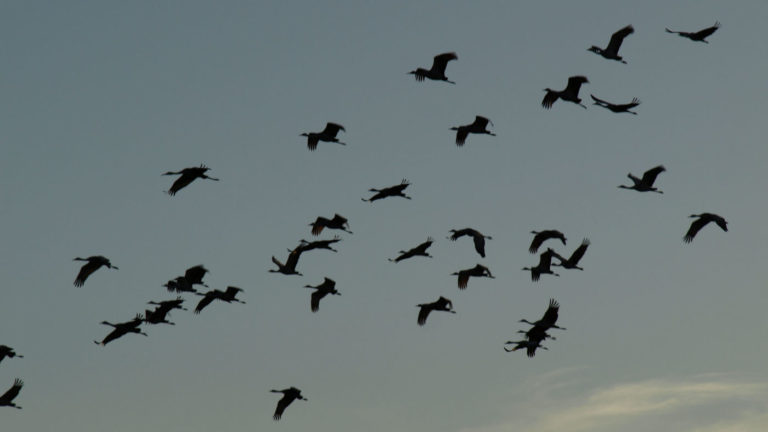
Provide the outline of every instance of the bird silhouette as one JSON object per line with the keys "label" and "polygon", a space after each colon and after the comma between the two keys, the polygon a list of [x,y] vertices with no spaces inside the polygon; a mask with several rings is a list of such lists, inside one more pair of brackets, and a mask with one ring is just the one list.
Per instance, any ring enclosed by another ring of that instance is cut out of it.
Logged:
{"label": "bird silhouette", "polygon": [[184,276],[180,276],[176,278],[167,282],[162,286],[166,287],[169,292],[187,292],[196,293],[197,291],[187,280]]}
{"label": "bird silhouette", "polygon": [[10,347],[5,345],[0,345],[0,362],[5,358],[12,358],[16,357],[23,358],[24,356],[16,353],[13,348]]}
{"label": "bird silhouette", "polygon": [[229,303],[233,302],[245,304],[246,302],[235,298],[236,294],[244,290],[240,288],[232,286],[228,286],[227,289],[223,291],[216,289],[207,292],[203,294],[198,293],[196,294],[203,297],[195,308],[194,313],[198,314],[215,299]]}
{"label": "bird silhouette", "polygon": [[568,83],[565,89],[560,91],[553,90],[549,88],[543,90],[547,92],[542,101],[542,106],[546,109],[550,109],[555,102],[559,99],[574,103],[586,109],[585,105],[581,104],[581,100],[578,96],[581,85],[585,83],[589,83],[588,79],[584,76],[573,76],[568,79]]}
{"label": "bird silhouette", "polygon": [[566,259],[554,251],[552,255],[560,260],[560,264],[553,263],[550,265],[555,266],[560,266],[567,269],[573,269],[584,270],[577,265],[585,253],[587,249],[590,244],[589,240],[585,238],[582,242],[580,246],[574,251],[568,259]]}
{"label": "bird silhouette", "polygon": [[[301,251],[299,252],[305,252],[316,249],[325,249],[330,250],[334,252],[338,252],[337,250],[332,248],[331,245],[341,241],[341,238],[338,236],[334,236],[334,238],[329,240],[322,240],[314,241],[310,242],[304,239],[300,240],[300,245],[295,248]],[[289,250],[290,253],[293,250]]]}
{"label": "bird silhouette", "polygon": [[637,116],[637,113],[629,110],[640,105],[640,100],[634,97],[631,102],[626,104],[614,104],[598,98],[591,94],[590,96],[594,101],[593,105],[597,105],[607,109],[615,113],[621,113],[626,112]]}
{"label": "bird silhouette", "polygon": [[174,309],[188,310],[182,306],[181,306],[184,301],[183,297],[178,297],[173,300],[168,300],[159,302],[151,301],[146,303],[158,306],[155,310],[170,311]]}
{"label": "bird silhouette", "polygon": [[296,270],[296,266],[301,253],[298,249],[294,249],[289,255],[287,260],[285,264],[284,264],[272,256],[272,262],[279,267],[276,269],[270,269],[269,272],[276,273],[281,273],[287,275],[295,275],[304,276]]}
{"label": "bird silhouette", "polygon": [[320,300],[329,294],[334,295],[342,295],[335,288],[337,282],[327,277],[325,277],[323,282],[317,286],[305,285],[305,288],[315,289],[311,296],[311,311],[314,313],[319,310],[319,306]]}
{"label": "bird silhouette", "polygon": [[700,214],[693,214],[688,217],[699,218],[691,223],[690,227],[684,237],[684,242],[688,243],[692,242],[697,233],[706,225],[711,222],[715,222],[723,231],[728,231],[727,222],[724,218],[716,214],[710,213],[702,213]]}
{"label": "bird silhouette", "polygon": [[659,193],[663,195],[663,191],[659,190],[655,187],[653,185],[656,179],[659,174],[666,171],[665,166],[660,165],[646,171],[641,179],[630,173],[626,175],[633,181],[633,186],[619,185],[618,188],[631,189],[641,192],[646,192],[650,191]]}
{"label": "bird silhouette", "polygon": [[410,184],[406,179],[402,179],[401,184],[379,189],[372,188],[368,190],[371,192],[376,192],[373,196],[368,199],[360,198],[366,202],[371,202],[389,197],[399,196],[409,200],[412,198],[403,193],[404,189],[408,187]]}
{"label": "bird silhouette", "polygon": [[451,300],[444,297],[440,296],[438,300],[434,302],[430,303],[420,304],[417,305],[420,309],[418,316],[417,322],[419,326],[424,326],[429,315],[431,311],[444,311],[455,314]]}
{"label": "bird silhouette", "polygon": [[458,272],[453,273],[450,275],[458,275],[458,289],[466,289],[470,277],[483,277],[494,278],[489,269],[481,264],[477,264],[475,267],[468,269],[462,270]]}
{"label": "bird silhouette", "polygon": [[184,168],[182,171],[174,172],[169,171],[161,175],[180,175],[182,176],[175,180],[171,187],[167,192],[170,196],[174,196],[177,192],[188,185],[197,178],[213,180],[214,181],[218,181],[220,180],[209,176],[205,173],[211,169],[201,164],[199,167]]}
{"label": "bird silhouette", "polygon": [[608,45],[605,49],[600,48],[596,46],[592,46],[587,50],[602,56],[607,59],[618,61],[625,64],[627,63],[618,53],[620,47],[623,41],[626,37],[634,32],[634,28],[630,25],[629,25],[617,31],[612,35]]}
{"label": "bird silhouette", "polygon": [[394,259],[389,259],[390,262],[394,262],[396,263],[406,259],[411,258],[415,256],[423,256],[431,258],[433,257],[427,253],[427,249],[432,245],[433,241],[432,237],[428,237],[426,241],[413,248],[406,251],[402,250],[398,252],[400,255]]}
{"label": "bird silhouette", "polygon": [[545,230],[541,231],[531,231],[531,233],[535,235],[529,248],[529,253],[536,253],[543,242],[549,239],[557,238],[561,240],[564,246],[566,243],[566,239],[563,233],[557,230]]}
{"label": "bird silhouette", "polygon": [[332,219],[328,219],[324,217],[318,217],[314,222],[309,224],[312,228],[311,233],[316,236],[322,232],[324,228],[342,230],[351,234],[353,233],[349,228],[348,220],[339,214],[335,214]]}
{"label": "bird silhouette", "polygon": [[541,319],[534,322],[531,322],[525,319],[518,320],[521,322],[540,327],[545,331],[551,328],[555,328],[563,330],[566,330],[566,328],[557,326],[556,323],[559,317],[559,310],[560,304],[554,299],[550,299],[548,307]]}
{"label": "bird silhouette", "polygon": [[452,84],[456,83],[447,79],[445,72],[446,68],[449,61],[458,59],[457,55],[452,52],[440,54],[434,57],[433,63],[431,69],[428,70],[421,68],[408,72],[408,74],[413,74],[417,82],[423,81],[426,79],[442,81],[445,81]]}
{"label": "bird silhouette", "polygon": [[449,231],[453,234],[447,238],[454,241],[464,236],[468,236],[472,237],[474,245],[476,251],[481,257],[485,258],[485,239],[492,239],[492,236],[486,236],[474,229],[470,228],[466,228],[458,230],[453,229]]}
{"label": "bird silhouette", "polygon": [[18,378],[16,378],[12,387],[5,392],[0,398],[0,406],[6,406],[13,407],[18,409],[22,409],[22,407],[15,404],[13,401],[18,395],[20,391],[24,384],[22,380]]}
{"label": "bird silhouette", "polygon": [[103,266],[111,269],[118,270],[118,267],[112,265],[109,259],[100,255],[98,256],[91,256],[87,258],[82,258],[78,257],[73,260],[78,261],[87,261],[87,263],[82,266],[74,282],[74,286],[78,287],[82,287],[89,276]]}
{"label": "bird silhouette", "polygon": [[272,418],[276,421],[280,420],[284,411],[295,399],[307,401],[308,399],[302,396],[300,390],[294,387],[289,387],[291,388],[280,390],[270,390],[270,392],[277,393],[283,393],[283,397],[278,401],[276,409]]}
{"label": "bird silhouette", "polygon": [[489,131],[486,128],[489,123],[493,126],[493,124],[488,118],[481,116],[476,116],[474,122],[470,124],[451,128],[451,130],[457,131],[455,144],[460,147],[464,145],[466,139],[469,133],[480,134],[487,134],[492,136],[496,136],[496,134]]}
{"label": "bird silhouette", "polygon": [[323,131],[319,132],[302,133],[300,136],[307,136],[307,146],[310,151],[315,151],[318,145],[319,141],[328,142],[333,142],[342,145],[346,145],[346,143],[339,141],[336,137],[339,131],[346,131],[342,125],[336,123],[328,122]]}
{"label": "bird silhouette", "polygon": [[95,344],[104,346],[110,342],[129,333],[135,333],[147,336],[147,334],[140,331],[139,327],[144,320],[141,314],[137,314],[134,319],[126,322],[114,324],[106,321],[100,322],[102,324],[110,326],[114,328],[101,342],[94,341]]}
{"label": "bird silhouette", "polygon": [[532,281],[537,282],[540,278],[540,274],[550,274],[554,276],[559,276],[559,274],[555,273],[551,270],[551,262],[552,258],[555,254],[555,251],[550,248],[549,247],[546,251],[540,254],[540,259],[538,265],[534,267],[524,267],[522,270],[530,271]]}
{"label": "bird silhouette", "polygon": [[714,33],[720,27],[720,23],[716,22],[713,26],[700,30],[696,32],[687,32],[673,31],[665,27],[666,32],[676,34],[683,37],[696,41],[707,43],[709,43],[706,38]]}
{"label": "bird silhouette", "polygon": [[528,357],[535,357],[535,352],[537,348],[548,350],[548,348],[541,345],[541,341],[531,340],[524,340],[522,341],[508,341],[504,344],[516,344],[514,348],[510,349],[504,348],[505,351],[510,352],[516,351],[520,349],[525,349]]}
{"label": "bird silhouette", "polygon": [[158,307],[154,311],[150,310],[145,310],[144,318],[144,322],[148,324],[159,324],[163,323],[171,325],[175,325],[175,323],[168,321],[166,317],[169,313],[169,310]]}

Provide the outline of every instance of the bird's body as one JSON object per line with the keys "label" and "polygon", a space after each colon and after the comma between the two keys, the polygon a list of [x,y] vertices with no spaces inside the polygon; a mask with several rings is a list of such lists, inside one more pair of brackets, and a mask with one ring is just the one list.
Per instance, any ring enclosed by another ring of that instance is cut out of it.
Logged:
{"label": "bird's body", "polygon": [[556,91],[549,88],[543,89],[547,92],[542,101],[542,106],[546,109],[550,109],[555,102],[559,99],[574,103],[586,109],[585,105],[581,104],[581,100],[578,95],[581,85],[585,83],[589,83],[588,79],[584,76],[573,76],[568,79],[568,83],[565,89],[561,91]]}
{"label": "bird's body", "polygon": [[129,333],[135,333],[147,336],[147,334],[140,331],[139,327],[144,320],[144,318],[138,313],[133,320],[115,324],[104,321],[100,324],[109,325],[115,329],[107,335],[101,342],[94,341],[95,344],[104,346],[110,342]]}
{"label": "bird's body", "polygon": [[555,328],[563,330],[567,330],[565,328],[557,326],[556,323],[559,317],[559,303],[554,299],[550,299],[548,307],[541,319],[532,323],[524,318],[518,321],[542,328],[544,332],[551,328]]}
{"label": "bird's body", "polygon": [[594,102],[594,105],[597,105],[607,109],[615,113],[630,113],[637,116],[637,113],[629,110],[640,105],[640,100],[634,97],[631,102],[626,104],[614,104],[598,98],[591,94],[590,95]]}
{"label": "bird's body", "polygon": [[619,185],[618,188],[631,189],[641,192],[646,192],[650,191],[662,194],[664,193],[653,186],[653,185],[658,175],[666,170],[664,166],[660,165],[646,171],[641,179],[628,172],[627,176],[633,181],[633,186]]}
{"label": "bird's body", "polygon": [[333,295],[342,295],[335,288],[337,282],[325,276],[323,283],[319,285],[315,286],[305,285],[305,288],[315,289],[311,296],[311,310],[313,313],[319,311],[319,303],[321,299],[330,294]]}
{"label": "bird's body", "polygon": [[673,31],[665,27],[666,32],[671,33],[677,34],[682,37],[701,42],[708,43],[705,39],[716,31],[720,27],[720,23],[716,22],[713,26],[700,30],[696,32],[687,32]]}
{"label": "bird's body", "polygon": [[504,344],[515,344],[515,347],[511,349],[504,348],[505,351],[510,352],[516,351],[520,349],[525,349],[528,357],[534,357],[535,355],[536,349],[540,348],[545,350],[549,349],[541,345],[541,341],[529,340],[525,340],[521,341],[508,341]]}
{"label": "bird's body", "polygon": [[187,269],[184,276],[187,282],[191,285],[200,285],[208,287],[202,280],[206,273],[209,272],[203,265],[197,265]]}
{"label": "bird's body", "polygon": [[302,396],[300,390],[294,387],[290,387],[290,388],[282,390],[270,390],[270,392],[277,393],[283,393],[283,397],[278,401],[276,409],[272,418],[276,421],[280,420],[284,411],[293,401],[297,399],[306,401],[307,399]]}
{"label": "bird's body", "polygon": [[476,116],[474,122],[470,124],[451,128],[451,130],[456,130],[456,139],[455,141],[456,145],[460,147],[464,145],[466,139],[469,133],[480,134],[487,134],[495,137],[495,134],[486,129],[489,123],[493,125],[488,118],[481,116]]}
{"label": "bird's body", "polygon": [[699,218],[692,222],[687,232],[684,237],[684,242],[688,243],[692,242],[697,233],[706,225],[711,222],[715,222],[723,231],[728,231],[727,222],[724,218],[718,215],[710,213],[702,213],[697,215],[697,214],[690,215],[691,218]]}
{"label": "bird's body", "polygon": [[109,259],[101,255],[97,256],[91,256],[87,258],[82,258],[78,257],[73,260],[78,261],[87,261],[87,263],[82,266],[74,282],[74,286],[78,287],[82,287],[89,276],[101,267],[104,266],[108,268],[118,270],[118,267],[112,265]]}
{"label": "bird's body", "polygon": [[300,252],[305,252],[316,249],[325,249],[330,250],[334,252],[338,252],[337,250],[332,248],[330,245],[341,241],[341,237],[336,236],[332,239],[328,240],[324,240],[314,241],[310,242],[303,239],[301,240],[300,244],[296,249],[300,250]]}
{"label": "bird's body", "polygon": [[389,259],[389,261],[396,263],[406,259],[411,258],[415,256],[423,256],[431,258],[433,257],[427,253],[427,249],[432,245],[433,241],[432,237],[428,237],[426,241],[413,248],[406,251],[401,250],[399,253],[400,255],[394,259]]}
{"label": "bird's body", "polygon": [[602,56],[607,59],[619,61],[620,62],[626,64],[622,57],[618,55],[619,48],[626,37],[634,32],[634,28],[630,25],[629,25],[619,30],[612,35],[608,45],[605,49],[600,48],[596,46],[592,46],[587,50]]}
{"label": "bird's body", "polygon": [[408,187],[411,184],[405,179],[403,179],[400,184],[380,189],[372,188],[368,190],[371,192],[376,192],[373,196],[366,200],[361,198],[362,200],[367,202],[371,202],[389,197],[399,196],[409,200],[412,198],[403,193],[404,189]]}
{"label": "bird's body", "polygon": [[536,253],[543,242],[549,239],[560,239],[565,246],[567,241],[567,240],[562,232],[555,230],[544,230],[542,231],[531,231],[531,233],[535,235],[529,248],[529,253]]}
{"label": "bird's body", "polygon": [[168,321],[167,317],[169,310],[158,307],[154,310],[145,310],[144,318],[144,322],[148,324],[158,324],[163,323],[171,325],[175,325],[175,323]]}
{"label": "bird's body", "polygon": [[299,258],[301,254],[301,251],[294,249],[289,255],[287,260],[285,264],[284,264],[272,256],[272,262],[279,267],[276,269],[270,269],[269,272],[277,273],[281,273],[287,275],[295,275],[304,276],[296,270],[296,266]]}
{"label": "bird's body", "polygon": [[178,191],[187,186],[193,181],[198,178],[218,181],[220,180],[209,176],[205,173],[211,169],[201,164],[199,167],[194,167],[186,168],[180,171],[174,172],[168,171],[162,175],[180,175],[182,176],[175,180],[171,187],[167,192],[169,195],[174,196]]}
{"label": "bird's body", "polygon": [[229,303],[233,302],[246,304],[245,302],[235,298],[238,292],[244,291],[243,289],[236,287],[230,286],[224,291],[216,289],[207,292],[203,294],[197,294],[203,297],[195,308],[194,313],[198,314],[214,300],[220,300]]}
{"label": "bird's body", "polygon": [[490,271],[488,267],[478,264],[474,267],[469,269],[462,270],[451,275],[458,275],[458,289],[466,289],[470,277],[483,277],[494,278]]}
{"label": "bird's body", "polygon": [[162,286],[166,287],[169,292],[185,292],[196,293],[197,291],[187,280],[184,276],[181,276],[169,281]]}
{"label": "bird's body", "polygon": [[322,132],[314,132],[304,133],[299,136],[307,136],[307,146],[310,151],[315,151],[320,141],[327,142],[333,142],[342,145],[346,145],[346,143],[339,141],[336,137],[339,131],[346,131],[342,125],[336,123],[328,122]]}
{"label": "bird's body", "polygon": [[457,55],[452,52],[446,53],[440,54],[434,57],[432,66],[429,70],[422,68],[418,68],[408,73],[414,75],[416,81],[420,82],[426,79],[444,81],[452,84],[456,83],[447,79],[445,72],[446,68],[449,61],[458,59]]}
{"label": "bird's body", "polygon": [[555,254],[555,251],[550,248],[549,247],[546,251],[540,254],[540,260],[537,266],[533,267],[526,267],[521,270],[531,271],[531,277],[532,281],[537,282],[542,274],[550,274],[554,276],[559,276],[559,274],[555,273],[551,270],[551,264],[552,258]]}
{"label": "bird's body", "polygon": [[157,305],[156,311],[168,312],[174,309],[187,310],[187,309],[180,305],[184,302],[184,298],[178,297],[174,300],[168,300],[159,302],[151,301],[146,304]]}
{"label": "bird's body", "polygon": [[21,355],[20,355],[15,352],[14,349],[8,346],[4,345],[0,345],[0,363],[5,357],[12,358],[17,357],[22,358],[25,356]]}
{"label": "bird's body", "polygon": [[20,391],[24,384],[22,380],[18,378],[16,378],[12,387],[5,392],[0,398],[0,406],[6,406],[13,407],[19,409],[23,408],[17,405],[13,401],[18,395]]}
{"label": "bird's body", "polygon": [[456,313],[453,309],[452,302],[448,299],[444,297],[440,296],[438,300],[434,302],[430,303],[420,304],[417,305],[420,309],[418,316],[417,322],[419,326],[425,325],[427,318],[431,311],[445,311],[451,313]]}
{"label": "bird's body", "polygon": [[353,234],[349,228],[348,220],[344,217],[336,213],[333,218],[329,219],[324,217],[318,217],[313,223],[309,224],[312,228],[311,233],[316,236],[320,234],[323,230],[325,228],[342,230],[351,234]]}
{"label": "bird's body", "polygon": [[458,230],[453,229],[449,231],[453,234],[447,238],[451,239],[449,240],[455,241],[463,236],[469,236],[473,238],[473,241],[476,252],[483,258],[485,257],[485,239],[492,239],[492,236],[486,236],[474,229],[470,228],[465,228]]}
{"label": "bird's body", "polygon": [[584,270],[577,265],[585,253],[587,249],[590,244],[589,240],[585,238],[582,242],[580,246],[574,251],[568,259],[566,259],[554,251],[552,255],[560,260],[559,264],[554,263],[550,265],[556,266],[560,266],[567,269],[573,269]]}

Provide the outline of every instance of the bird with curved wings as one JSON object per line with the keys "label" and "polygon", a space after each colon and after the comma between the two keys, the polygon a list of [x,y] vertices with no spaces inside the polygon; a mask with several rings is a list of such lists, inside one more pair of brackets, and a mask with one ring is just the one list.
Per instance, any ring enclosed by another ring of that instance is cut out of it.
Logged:
{"label": "bird with curved wings", "polygon": [[637,116],[637,113],[629,110],[636,107],[642,104],[638,98],[633,98],[630,103],[622,104],[614,104],[598,98],[591,94],[590,95],[594,102],[593,104],[600,106],[609,110],[615,113],[622,113],[626,112]]}
{"label": "bird with curved wings", "polygon": [[600,48],[596,46],[592,46],[587,50],[602,56],[607,59],[618,61],[625,64],[627,63],[618,53],[620,47],[623,41],[626,37],[634,32],[634,28],[630,25],[629,25],[617,31],[612,35],[608,45],[605,49]]}
{"label": "bird with curved wings", "polygon": [[641,192],[646,192],[650,191],[663,194],[663,191],[659,190],[655,187],[653,185],[656,179],[659,174],[666,171],[665,167],[660,165],[647,170],[643,175],[641,179],[628,172],[627,176],[633,181],[633,186],[619,185],[618,188],[631,189]]}
{"label": "bird with curved wings", "polygon": [[554,276],[559,276],[559,274],[555,273],[551,270],[551,264],[552,258],[556,253],[553,249],[549,248],[546,251],[540,254],[540,260],[536,267],[525,267],[521,270],[530,271],[531,273],[531,278],[533,282],[537,282],[542,274],[550,274]]}
{"label": "bird with curved wings", "polygon": [[393,197],[397,196],[405,198],[410,200],[412,198],[403,193],[404,189],[408,187],[411,184],[405,179],[403,179],[400,184],[380,189],[372,188],[368,190],[371,192],[376,192],[373,196],[368,199],[360,198],[365,202],[373,202],[377,200],[382,199],[389,197]]}
{"label": "bird with curved wings", "polygon": [[316,236],[321,234],[324,228],[342,230],[348,233],[352,234],[352,232],[349,228],[348,220],[344,217],[336,213],[333,218],[329,219],[324,217],[319,217],[313,222],[308,225],[312,227],[311,233]]}
{"label": "bird with curved wings", "polygon": [[203,297],[195,308],[194,313],[198,314],[208,305],[215,300],[223,301],[229,303],[235,302],[245,304],[246,302],[235,298],[237,294],[244,290],[240,288],[232,286],[228,286],[226,290],[223,291],[216,289],[207,292],[203,294],[198,293],[196,294]]}
{"label": "bird with curved wings", "polygon": [[456,138],[455,142],[458,147],[460,147],[464,145],[466,139],[470,133],[477,134],[487,134],[491,136],[497,136],[486,128],[489,123],[493,126],[493,123],[488,118],[477,115],[473,123],[466,125],[451,128],[450,130],[456,131]]}
{"label": "bird with curved wings", "polygon": [[432,67],[428,70],[421,67],[407,73],[414,75],[416,81],[421,82],[426,79],[444,81],[452,84],[456,83],[447,79],[445,72],[446,68],[449,61],[458,59],[456,53],[452,52],[445,53],[434,56]]}
{"label": "bird with curved wings", "polygon": [[304,276],[296,270],[296,266],[298,263],[299,258],[301,254],[301,250],[294,249],[289,255],[285,265],[272,255],[272,262],[279,267],[276,269],[270,269],[269,272],[276,273],[281,273],[287,275],[295,275]]}
{"label": "bird with curved wings", "polygon": [[325,128],[320,132],[315,132],[303,133],[299,136],[303,136],[307,137],[307,146],[310,151],[315,151],[320,141],[327,142],[333,142],[342,145],[346,145],[346,143],[340,141],[336,138],[339,131],[346,131],[342,125],[328,121]]}
{"label": "bird with curved wings", "polygon": [[103,256],[91,256],[87,258],[82,258],[78,257],[73,260],[78,261],[87,261],[87,263],[82,266],[74,282],[74,286],[78,287],[82,287],[89,276],[103,266],[111,269],[118,270],[118,267],[111,264],[110,260]]}
{"label": "bird with curved wings", "polygon": [[276,409],[273,415],[273,419],[276,421],[280,420],[286,408],[296,399],[301,400],[307,401],[308,399],[302,396],[300,390],[294,387],[289,387],[291,388],[280,390],[270,390],[270,392],[277,393],[283,393],[283,397],[278,401]]}
{"label": "bird with curved wings", "polygon": [[193,181],[198,178],[218,181],[220,180],[209,176],[205,173],[211,169],[209,168],[202,164],[198,167],[194,167],[186,168],[180,171],[174,172],[169,171],[161,175],[180,175],[182,176],[175,180],[171,187],[167,192],[170,196],[174,196],[177,192],[187,186]]}
{"label": "bird with curved wings", "polygon": [[687,232],[684,237],[684,242],[688,243],[692,242],[697,233],[705,226],[709,223],[712,222],[716,223],[723,231],[728,231],[727,222],[724,218],[716,214],[710,213],[702,213],[700,214],[693,214],[688,217],[699,218],[692,222]]}
{"label": "bird with curved wings", "polygon": [[459,271],[451,274],[458,276],[458,289],[466,289],[470,277],[483,277],[494,278],[489,269],[489,268],[478,263],[476,266],[472,268]]}
{"label": "bird with curved wings", "polygon": [[0,406],[6,406],[13,407],[18,409],[22,409],[22,407],[15,404],[13,401],[18,395],[20,391],[24,384],[22,380],[18,378],[16,378],[12,387],[5,392],[0,398]]}
{"label": "bird with curved wings", "polygon": [[483,258],[485,257],[485,240],[493,238],[490,236],[486,236],[478,231],[474,229],[470,228],[466,228],[458,230],[452,229],[449,231],[453,234],[447,238],[454,241],[464,236],[468,236],[472,237],[475,249],[478,254]]}
{"label": "bird with curved wings", "polygon": [[104,346],[110,342],[123,336],[129,333],[135,333],[147,336],[147,334],[140,331],[139,327],[144,320],[144,318],[141,314],[137,314],[134,319],[126,322],[114,324],[106,321],[101,322],[101,324],[108,325],[115,329],[107,335],[101,342],[97,341],[94,341],[95,344]]}
{"label": "bird with curved wings", "polygon": [[316,291],[311,294],[311,311],[314,313],[319,310],[319,304],[321,299],[328,295],[342,295],[335,288],[337,282],[327,277],[325,277],[323,282],[316,286],[306,285],[303,287],[313,289]]}
{"label": "bird with curved wings", "polygon": [[424,326],[429,315],[431,311],[444,311],[455,314],[456,313],[453,309],[452,302],[448,299],[444,297],[440,296],[438,300],[434,302],[430,303],[421,304],[415,305],[420,308],[420,310],[418,315],[417,322],[419,326]]}
{"label": "bird with curved wings", "polygon": [[582,270],[584,269],[578,266],[579,261],[581,260],[587,249],[590,244],[589,240],[585,238],[582,242],[580,246],[574,251],[568,259],[565,258],[554,251],[552,255],[560,260],[560,264],[553,263],[550,265],[555,266],[560,266],[567,269],[575,269]]}
{"label": "bird with curved wings", "polygon": [[589,83],[588,79],[584,76],[572,76],[568,79],[568,83],[565,89],[560,91],[553,90],[549,88],[543,90],[547,92],[542,101],[542,106],[546,109],[551,109],[552,105],[559,99],[574,103],[586,109],[585,105],[581,104],[581,100],[578,95],[581,85],[585,83]]}
{"label": "bird with curved wings", "polygon": [[429,236],[426,241],[413,248],[406,251],[402,250],[398,252],[400,255],[393,259],[389,259],[390,263],[391,262],[397,263],[403,260],[417,256],[423,256],[433,258],[426,250],[433,244],[433,239]]}
{"label": "bird with curved wings", "polygon": [[707,43],[709,43],[706,38],[711,35],[720,28],[720,24],[718,20],[713,26],[700,30],[696,32],[687,32],[673,31],[665,27],[666,32],[676,34],[683,37],[696,41]]}
{"label": "bird with curved wings", "polygon": [[531,231],[531,233],[535,235],[533,240],[529,247],[529,253],[536,253],[538,249],[545,240],[552,239],[560,239],[565,246],[567,241],[567,240],[562,232],[555,230],[545,230],[541,231]]}

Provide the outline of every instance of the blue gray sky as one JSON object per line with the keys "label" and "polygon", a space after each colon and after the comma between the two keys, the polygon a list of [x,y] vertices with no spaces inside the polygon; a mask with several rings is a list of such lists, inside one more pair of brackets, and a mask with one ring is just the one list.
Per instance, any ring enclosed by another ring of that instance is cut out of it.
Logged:
{"label": "blue gray sky", "polygon": [[[0,422],[7,431],[296,431],[609,431],[758,432],[768,423],[766,288],[766,104],[768,59],[763,28],[768,4],[758,0],[726,4],[718,1],[440,2],[76,1],[63,2],[7,1],[0,7],[2,155],[0,159],[0,263],[4,284],[0,313],[0,341],[26,356],[0,363],[0,389],[21,377],[26,384],[17,400],[24,410],[2,409]],[[177,310],[171,316],[177,325],[146,327],[149,337],[129,335],[104,347],[93,345],[110,331],[100,321],[124,321],[147,308],[146,301],[174,298],[161,285],[197,263],[207,266],[210,287],[242,286],[245,305],[212,304],[199,315]],[[567,271],[534,284],[522,269],[539,260],[527,251],[533,229],[563,230],[570,242],[557,250],[569,254],[584,237],[593,242],[582,262],[585,272]],[[272,254],[283,260],[301,238],[310,238],[309,221],[336,213],[348,217],[354,235],[343,234],[338,253],[312,252],[300,258],[301,277],[270,274]],[[551,297],[561,304],[559,323],[567,328],[532,359],[502,350],[503,341],[518,337],[519,319],[539,319]],[[587,110],[559,100],[549,112],[540,106],[544,87],[562,89],[570,75],[589,77],[581,93],[619,102],[641,98],[638,116],[614,114],[591,104]],[[196,181],[173,198],[163,193],[174,180],[159,174],[205,163],[220,182]],[[431,65],[433,55],[448,51],[459,54],[446,73],[456,84],[414,81],[406,72]],[[328,120],[344,124],[346,147],[324,143],[311,153],[299,133],[321,130]],[[620,190],[615,187],[658,163],[667,166],[657,181],[663,195]],[[729,232],[706,226],[689,246],[681,242],[692,213],[715,212],[729,220]],[[606,46],[611,34],[629,23],[636,29],[620,49],[627,66],[585,51],[591,45]],[[80,267],[74,256],[107,255],[120,271],[98,270],[80,289],[71,285]],[[472,136],[458,149],[450,127],[470,123],[476,114],[491,118],[497,137]],[[434,314],[423,328],[416,326],[417,305],[442,295],[453,300],[457,315]],[[446,241],[449,229],[471,226],[493,237],[482,260],[467,240]],[[406,177],[412,199],[361,203],[369,188],[394,185]],[[308,284],[319,284],[325,275],[336,280],[342,296],[325,298],[317,314],[310,313]],[[309,401],[291,404],[279,424],[271,419],[278,398],[270,388],[300,387]],[[497,279],[472,280],[464,292],[449,273],[478,264],[488,265]],[[393,265],[386,259],[427,239],[434,236],[433,259],[418,258]],[[704,45],[663,32],[665,28],[694,31],[718,21],[723,25]]]}

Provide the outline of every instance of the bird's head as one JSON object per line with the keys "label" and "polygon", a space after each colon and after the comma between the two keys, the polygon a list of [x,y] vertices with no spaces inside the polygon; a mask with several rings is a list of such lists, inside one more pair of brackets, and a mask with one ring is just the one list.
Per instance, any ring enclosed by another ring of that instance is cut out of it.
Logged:
{"label": "bird's head", "polygon": [[596,46],[591,46],[591,47],[586,50],[592,52],[599,54],[602,52],[602,49]]}

